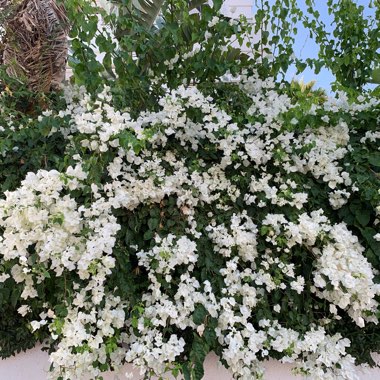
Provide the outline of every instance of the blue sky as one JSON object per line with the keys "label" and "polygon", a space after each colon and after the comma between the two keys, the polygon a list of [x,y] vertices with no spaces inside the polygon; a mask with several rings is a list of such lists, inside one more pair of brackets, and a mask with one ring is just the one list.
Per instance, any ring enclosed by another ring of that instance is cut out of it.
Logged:
{"label": "blue sky", "polygon": [[[298,35],[296,36],[296,40],[294,48],[297,57],[308,58],[308,57],[313,58],[318,56],[318,45],[309,37],[309,33],[307,31],[302,25],[298,25]],[[298,79],[303,78],[306,83],[312,80],[316,80],[315,88],[322,87],[329,93],[331,93],[331,88],[330,84],[334,79],[330,71],[326,69],[322,69],[320,73],[317,76],[312,70],[308,68],[302,74],[297,77]],[[329,31],[333,31],[333,26],[331,25],[332,17],[328,14],[327,7],[327,0],[315,0],[315,5],[320,14],[321,19],[325,24]],[[356,3],[365,7],[365,15],[369,16],[374,14],[374,9],[369,8],[370,0],[356,0]],[[294,77],[296,72],[295,68],[291,68],[287,75],[287,79],[290,80]],[[298,4],[306,15],[306,8],[303,0],[297,0]]]}

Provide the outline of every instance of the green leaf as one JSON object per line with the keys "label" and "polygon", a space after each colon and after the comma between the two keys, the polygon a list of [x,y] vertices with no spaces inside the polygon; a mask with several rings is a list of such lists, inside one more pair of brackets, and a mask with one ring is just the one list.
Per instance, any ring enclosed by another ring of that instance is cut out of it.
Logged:
{"label": "green leaf", "polygon": [[191,360],[194,364],[193,371],[194,376],[192,380],[202,380],[204,375],[204,368],[203,364],[206,356],[209,351],[209,347],[207,343],[201,338],[197,335],[194,334],[194,338],[190,355]]}
{"label": "green leaf", "polygon": [[151,240],[153,238],[154,234],[154,232],[150,230],[147,230],[144,234],[144,240]]}
{"label": "green leaf", "polygon": [[380,257],[380,242],[376,241],[373,237],[379,232],[374,229],[370,227],[365,227],[367,228],[361,229],[361,232],[363,236],[366,240],[368,244],[376,255],[379,257]]}
{"label": "green leaf", "polygon": [[17,303],[20,298],[21,294],[21,289],[18,287],[14,287],[11,294],[10,300],[13,307],[16,307]]}
{"label": "green leaf", "polygon": [[150,230],[156,230],[159,225],[159,219],[157,218],[152,218],[148,220],[148,226]]}
{"label": "green leaf", "polygon": [[363,209],[362,212],[355,214],[355,216],[357,220],[363,227],[367,225],[369,225],[368,224],[370,220],[370,211],[367,209]]}
{"label": "green leaf", "polygon": [[228,53],[226,58],[228,62],[229,61],[233,61],[237,59],[241,53],[241,49],[231,48]]}
{"label": "green leaf", "polygon": [[203,336],[205,340],[210,347],[215,347],[217,344],[217,338],[215,330],[215,328],[207,327],[206,326]]}
{"label": "green leaf", "polygon": [[192,317],[195,324],[200,325],[203,323],[204,323],[205,317],[206,317],[208,313],[204,306],[201,304],[197,304],[197,306],[196,306]]}
{"label": "green leaf", "polygon": [[379,167],[380,167],[380,153],[376,152],[374,153],[372,153],[368,158],[369,163],[374,166]]}
{"label": "green leaf", "polygon": [[371,79],[368,81],[371,83],[380,84],[380,68],[377,68],[373,70],[371,75]]}
{"label": "green leaf", "polygon": [[188,363],[183,363],[182,366],[182,373],[184,377],[184,380],[192,380],[191,378],[191,374]]}
{"label": "green leaf", "polygon": [[54,307],[54,308],[56,315],[59,317],[65,318],[68,314],[68,310],[66,305],[60,304],[59,304]]}
{"label": "green leaf", "polygon": [[366,206],[366,205],[358,201],[353,201],[353,202],[349,204],[349,208],[352,213],[354,214],[355,218],[359,223],[361,226],[365,227],[369,223],[371,216],[372,209],[367,207]]}

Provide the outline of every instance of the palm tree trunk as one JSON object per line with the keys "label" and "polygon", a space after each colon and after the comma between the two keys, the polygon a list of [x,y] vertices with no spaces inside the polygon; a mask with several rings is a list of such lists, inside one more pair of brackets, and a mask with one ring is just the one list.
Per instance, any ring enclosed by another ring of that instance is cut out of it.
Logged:
{"label": "palm tree trunk", "polygon": [[26,83],[32,91],[47,92],[57,89],[65,77],[66,64],[68,51],[68,23],[63,5],[59,5],[53,0],[24,0],[11,11],[12,4],[11,0],[0,0],[0,8],[3,6],[9,15],[4,23],[5,31],[5,40],[3,44],[2,63],[7,66],[8,75],[15,77]]}

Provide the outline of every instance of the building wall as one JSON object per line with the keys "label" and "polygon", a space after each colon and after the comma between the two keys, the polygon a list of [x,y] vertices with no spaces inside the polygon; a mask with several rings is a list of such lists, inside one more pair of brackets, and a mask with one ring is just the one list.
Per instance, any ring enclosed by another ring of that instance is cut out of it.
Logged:
{"label": "building wall", "polygon": [[[15,357],[0,361],[0,380],[46,380],[48,372],[49,364],[47,354],[42,352],[38,347],[25,353],[19,354]],[[291,365],[286,365],[272,360],[265,363],[266,371],[265,376],[265,380],[307,380],[299,376],[292,375],[291,370]],[[211,354],[206,358],[205,367],[205,375],[204,380],[233,380],[230,373],[218,363],[215,355]],[[103,380],[119,380],[126,379],[125,372],[133,372],[132,380],[142,380],[142,376],[140,376],[138,371],[133,371],[132,366],[125,366],[119,373],[106,373]],[[380,369],[376,370],[368,370],[365,372],[362,370],[358,370],[358,374],[359,380],[380,380]],[[175,380],[168,376],[165,380]]]}
{"label": "building wall", "polygon": [[244,15],[248,18],[252,18],[253,14],[253,0],[225,0],[225,1],[222,7],[222,13],[230,17],[236,17],[240,15]]}

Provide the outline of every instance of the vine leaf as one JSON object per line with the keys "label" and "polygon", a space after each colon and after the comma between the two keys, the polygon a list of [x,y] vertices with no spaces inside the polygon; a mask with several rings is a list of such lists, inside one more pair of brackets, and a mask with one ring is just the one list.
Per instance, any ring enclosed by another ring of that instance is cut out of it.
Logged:
{"label": "vine leaf", "polygon": [[371,83],[380,84],[380,67],[375,69],[372,72],[371,79],[368,81]]}

